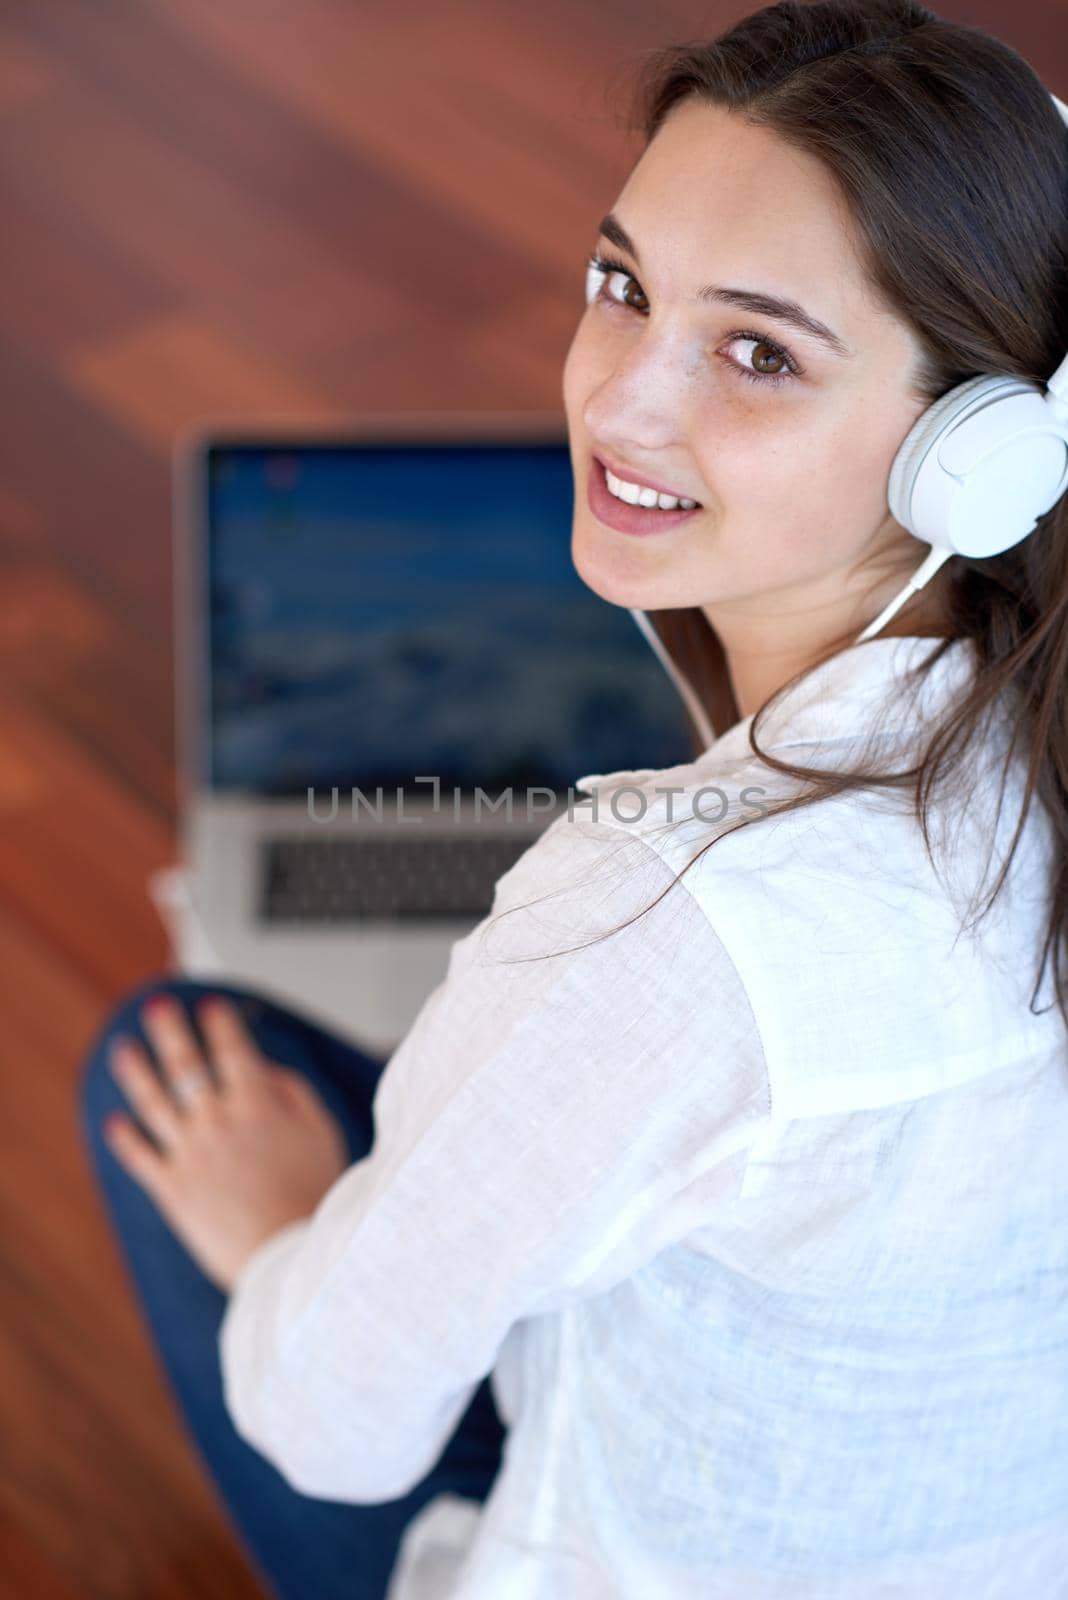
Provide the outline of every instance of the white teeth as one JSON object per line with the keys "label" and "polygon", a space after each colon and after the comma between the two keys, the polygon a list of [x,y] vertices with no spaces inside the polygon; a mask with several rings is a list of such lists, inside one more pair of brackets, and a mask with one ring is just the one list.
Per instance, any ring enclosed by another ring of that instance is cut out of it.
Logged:
{"label": "white teeth", "polygon": [[698,502],[692,499],[665,494],[619,479],[605,467],[606,482],[611,494],[627,503],[651,508],[655,506],[663,510],[696,508]]}

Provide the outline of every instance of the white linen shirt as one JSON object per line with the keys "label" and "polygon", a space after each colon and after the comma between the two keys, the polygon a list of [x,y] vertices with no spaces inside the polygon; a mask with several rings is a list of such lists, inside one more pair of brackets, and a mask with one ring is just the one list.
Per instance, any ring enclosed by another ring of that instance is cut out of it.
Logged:
{"label": "white linen shirt", "polygon": [[[386,1065],[374,1100],[375,1146],[337,1180],[311,1217],[283,1227],[245,1261],[219,1333],[226,1402],[237,1429],[300,1493],[368,1505],[402,1497],[431,1470],[486,1375],[508,1430],[501,1470],[485,1505],[442,1494],[408,1525],[388,1600],[1058,1600],[1068,1596],[1068,1046],[1048,974],[1031,1013],[1054,852],[1050,822],[1034,801],[1011,873],[986,920],[961,933],[969,901],[930,863],[908,798],[848,794],[717,837],[793,785],[751,754],[748,716],[687,765],[577,779],[587,797],[555,822],[498,882],[490,916],[452,947],[447,973]],[[866,640],[823,664],[764,718],[760,742],[782,758],[823,767],[857,764],[884,705],[877,759],[916,733],[968,683],[974,646],[954,642],[915,702],[889,700],[938,641],[911,637]],[[999,814],[994,766],[1010,722],[994,723],[960,802],[936,807],[933,838],[973,891],[994,841],[994,880],[1018,817],[1021,775],[1014,765]],[[710,838],[717,841],[651,911],[597,942],[646,907]]]}

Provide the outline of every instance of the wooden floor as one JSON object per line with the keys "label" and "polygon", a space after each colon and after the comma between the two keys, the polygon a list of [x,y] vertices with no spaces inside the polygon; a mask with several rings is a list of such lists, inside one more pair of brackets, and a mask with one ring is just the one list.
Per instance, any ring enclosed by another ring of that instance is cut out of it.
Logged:
{"label": "wooden floor", "polygon": [[[375,409],[560,408],[561,365],[582,306],[585,255],[638,150],[617,124],[612,93],[650,47],[714,32],[750,6],[589,0],[391,0],[14,0],[0,11],[0,981],[5,1041],[0,1059],[0,1595],[27,1600],[245,1600],[260,1593],[170,1403],[96,1198],[76,1127],[76,1087],[86,1046],[125,991],[168,964],[164,934],[145,891],[149,872],[175,859],[169,453],[176,428],[204,414],[301,418]],[[1060,77],[1050,63],[1061,0],[941,6],[1008,39],[1068,98],[1063,37]]]}

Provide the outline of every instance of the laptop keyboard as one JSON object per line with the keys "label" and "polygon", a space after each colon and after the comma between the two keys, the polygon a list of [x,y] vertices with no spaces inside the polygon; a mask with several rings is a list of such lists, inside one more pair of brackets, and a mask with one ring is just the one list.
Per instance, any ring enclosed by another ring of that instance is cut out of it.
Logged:
{"label": "laptop keyboard", "polygon": [[528,849],[538,835],[488,834],[480,837],[440,834],[418,837],[377,834],[358,837],[279,836],[263,840],[260,917],[263,921],[335,922],[406,917],[454,919],[485,916],[491,908],[496,882]]}

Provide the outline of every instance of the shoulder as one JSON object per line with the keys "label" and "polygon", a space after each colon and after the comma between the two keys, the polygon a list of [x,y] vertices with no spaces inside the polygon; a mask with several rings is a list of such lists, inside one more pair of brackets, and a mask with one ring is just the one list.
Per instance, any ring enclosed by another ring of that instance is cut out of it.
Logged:
{"label": "shoulder", "polygon": [[[837,808],[819,799],[788,811],[778,810],[782,803],[810,791],[810,785],[791,774],[779,772],[750,749],[724,756],[711,751],[691,762],[656,770],[621,771],[578,780],[590,797],[583,813],[602,831],[628,836],[635,858],[641,845],[677,872],[701,855],[703,872],[744,871],[768,855],[774,837],[778,850],[790,859],[800,837],[818,836],[836,808],[842,825],[859,836],[867,829],[863,796],[844,796]],[[795,752],[799,764],[819,766],[820,754],[807,748]]]}
{"label": "shoulder", "polygon": [[480,957],[490,961],[499,955],[546,953],[618,932],[624,923],[641,931],[627,938],[613,938],[615,961],[622,960],[627,946],[638,946],[643,953],[707,922],[702,911],[686,893],[672,893],[677,873],[640,828],[599,818],[591,801],[582,801],[557,817],[496,883],[491,912],[478,929],[475,944]]}

